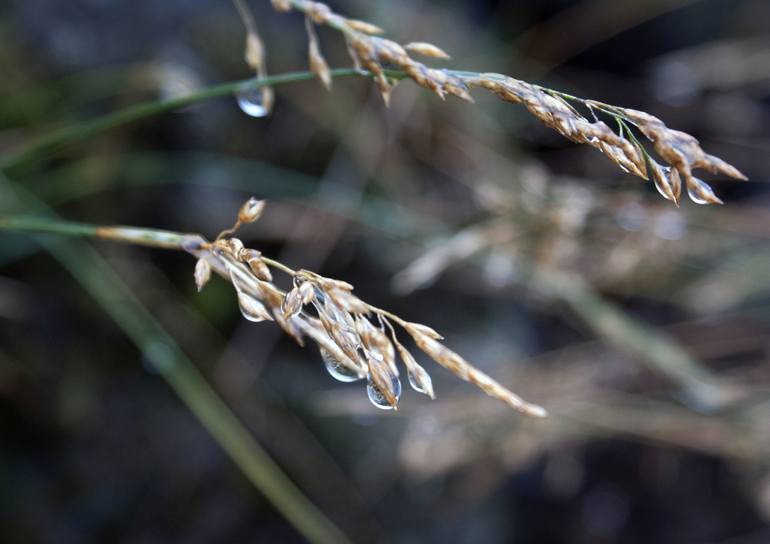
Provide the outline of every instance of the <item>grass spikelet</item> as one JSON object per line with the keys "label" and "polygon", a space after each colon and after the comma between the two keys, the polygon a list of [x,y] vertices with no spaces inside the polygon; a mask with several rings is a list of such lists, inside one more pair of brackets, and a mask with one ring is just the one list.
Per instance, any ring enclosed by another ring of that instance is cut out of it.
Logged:
{"label": "grass spikelet", "polygon": [[[431,377],[396,336],[396,325],[414,340],[416,346],[436,362],[464,380],[476,385],[489,395],[505,402],[514,409],[530,416],[545,417],[545,409],[525,401],[439,342],[442,337],[429,326],[409,322],[391,313],[366,303],[353,293],[353,286],[342,281],[324,277],[307,270],[293,270],[277,261],[264,257],[258,250],[247,248],[234,236],[238,228],[253,217],[258,217],[264,208],[264,202],[251,199],[241,208],[234,226],[223,231],[213,242],[200,242],[186,249],[198,257],[194,274],[197,287],[202,290],[212,269],[231,282],[237,294],[240,311],[246,319],[254,322],[273,321],[302,346],[308,337],[317,344],[324,364],[334,378],[344,382],[365,380],[368,397],[376,407],[387,410],[396,409],[402,392],[401,378],[397,362],[397,356],[406,370],[409,384],[414,390],[435,399]],[[287,294],[275,286],[265,269],[271,269],[292,276],[293,287]]]}
{"label": "grass spikelet", "polygon": [[405,50],[416,53],[423,56],[428,57],[447,60],[451,58],[446,52],[434,45],[424,42],[412,42],[404,46]]}
{"label": "grass spikelet", "polygon": [[318,78],[327,90],[331,90],[332,86],[332,80],[329,67],[321,51],[318,39],[314,27],[313,22],[306,16],[305,23],[308,39],[308,60],[310,69]]}
{"label": "grass spikelet", "polygon": [[[505,101],[523,105],[536,119],[572,141],[596,148],[625,172],[645,180],[652,179],[663,197],[679,205],[682,180],[691,199],[698,204],[722,204],[708,184],[693,175],[693,170],[698,169],[740,180],[747,179],[741,172],[724,161],[705,152],[693,136],[667,127],[661,120],[647,113],[574,96],[500,74],[468,72],[432,68],[413,59],[410,52],[431,58],[448,59],[449,55],[434,45],[422,42],[413,42],[403,46],[391,40],[377,36],[382,33],[380,28],[365,22],[349,19],[333,11],[325,4],[308,0],[274,0],[273,5],[280,11],[295,10],[305,14],[316,24],[334,28],[343,34],[356,70],[365,70],[373,77],[386,105],[390,102],[391,91],[400,78],[408,78],[442,98],[451,95],[473,103],[469,90],[475,88],[486,89]],[[666,166],[660,166],[641,142],[645,139]],[[583,114],[572,104],[579,105],[590,112],[590,118]],[[618,126],[616,133],[599,115]]]}

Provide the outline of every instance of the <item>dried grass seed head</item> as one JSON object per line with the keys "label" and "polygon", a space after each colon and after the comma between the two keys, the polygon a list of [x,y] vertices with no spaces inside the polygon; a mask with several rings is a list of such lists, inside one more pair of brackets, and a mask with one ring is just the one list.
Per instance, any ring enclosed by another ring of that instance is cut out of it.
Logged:
{"label": "dried grass seed head", "polygon": [[[440,335],[428,326],[408,322],[390,313],[368,304],[353,294],[353,286],[346,282],[324,277],[307,270],[294,271],[275,261],[265,259],[258,250],[245,247],[241,240],[233,236],[241,224],[244,210],[250,219],[255,204],[252,198],[242,207],[234,227],[222,233],[214,242],[199,244],[189,250],[199,257],[195,272],[196,285],[203,285],[207,273],[215,270],[231,282],[237,294],[240,311],[246,319],[255,322],[274,321],[302,346],[308,337],[317,343],[326,369],[338,381],[349,382],[365,379],[368,399],[380,409],[396,409],[402,392],[397,356],[405,367],[409,383],[414,390],[431,398],[435,397],[431,377],[397,338],[394,323],[404,329],[415,341],[416,345],[435,361],[465,380],[477,385],[490,395],[500,399],[525,414],[539,416],[546,414],[542,408],[527,403],[453,352],[439,343]],[[293,288],[285,294],[272,283],[272,278],[261,272],[255,263],[265,267],[272,266],[293,276]],[[317,317],[304,310],[312,306]]]}
{"label": "dried grass seed head", "polygon": [[[447,54],[435,45],[423,42],[413,42],[403,47],[396,42],[373,35],[382,33],[380,28],[367,22],[349,19],[332,11],[326,4],[304,0],[274,0],[273,5],[280,11],[299,10],[318,25],[326,25],[343,32],[354,66],[359,70],[365,69],[372,75],[386,105],[397,81],[388,75],[385,68],[396,70],[442,98],[449,94],[473,103],[469,89],[475,87],[487,89],[506,101],[524,105],[538,120],[574,142],[589,145],[599,150],[623,171],[646,180],[652,178],[661,195],[679,205],[682,179],[691,199],[698,204],[721,204],[720,200],[707,184],[692,174],[693,170],[699,168],[735,179],[747,179],[742,173],[721,159],[705,153],[695,138],[688,134],[668,128],[662,121],[647,113],[580,98],[494,73],[483,74],[435,69],[410,58],[409,51],[432,58],[448,58]],[[634,128],[651,143],[654,150],[668,166],[654,167],[651,156],[633,132]],[[618,124],[620,133],[614,132],[606,123],[595,116],[598,111]],[[569,103],[581,104],[592,112],[593,120],[587,118]],[[321,78],[322,69],[317,66],[313,69]]]}

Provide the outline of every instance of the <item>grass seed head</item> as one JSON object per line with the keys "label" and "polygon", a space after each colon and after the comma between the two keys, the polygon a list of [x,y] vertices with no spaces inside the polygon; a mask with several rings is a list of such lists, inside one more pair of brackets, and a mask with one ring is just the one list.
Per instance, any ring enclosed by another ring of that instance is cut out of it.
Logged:
{"label": "grass seed head", "polygon": [[[274,321],[301,346],[308,337],[317,343],[326,368],[334,378],[344,382],[366,379],[367,396],[374,405],[382,409],[396,409],[402,392],[397,356],[406,369],[409,383],[414,390],[435,399],[432,381],[428,373],[397,338],[394,323],[408,333],[422,351],[439,364],[447,368],[459,377],[476,385],[486,392],[528,415],[542,416],[546,413],[542,408],[529,404],[438,342],[441,337],[436,331],[424,325],[408,322],[384,310],[371,306],[353,294],[353,286],[346,282],[324,277],[307,270],[294,271],[283,265],[265,257],[257,250],[245,247],[241,240],[233,236],[243,219],[244,210],[253,210],[253,198],[239,210],[239,218],[233,228],[225,231],[212,243],[200,243],[189,249],[199,257],[195,273],[196,284],[200,287],[208,280],[211,270],[215,270],[231,282],[236,291],[240,310],[245,319],[255,322]],[[272,275],[265,272],[271,266],[293,277],[294,286],[287,294],[272,283]]]}
{"label": "grass seed head", "polygon": [[[644,112],[580,98],[498,74],[490,73],[456,72],[432,68],[413,59],[410,52],[433,58],[445,59],[449,56],[435,45],[423,42],[412,42],[403,47],[394,41],[376,36],[382,33],[380,28],[365,22],[347,18],[334,12],[326,4],[304,0],[285,0],[272,2],[281,11],[299,10],[316,24],[330,26],[343,34],[356,69],[369,71],[387,106],[394,84],[387,75],[386,68],[401,71],[404,75],[441,98],[452,95],[469,102],[473,102],[469,89],[482,88],[511,103],[522,104],[539,121],[574,142],[595,147],[625,172],[645,180],[652,176],[661,195],[678,205],[683,181],[692,200],[699,204],[720,204],[720,200],[707,184],[692,174],[693,169],[702,169],[736,179],[747,179],[742,173],[724,161],[704,152],[695,138],[686,133],[670,129],[659,119]],[[660,170],[654,167],[650,154],[640,142],[645,138],[666,165]],[[324,80],[318,59],[311,60],[311,68]],[[613,131],[597,114],[611,120],[618,125],[618,132]],[[591,119],[580,113],[573,104],[582,106],[591,112]]]}

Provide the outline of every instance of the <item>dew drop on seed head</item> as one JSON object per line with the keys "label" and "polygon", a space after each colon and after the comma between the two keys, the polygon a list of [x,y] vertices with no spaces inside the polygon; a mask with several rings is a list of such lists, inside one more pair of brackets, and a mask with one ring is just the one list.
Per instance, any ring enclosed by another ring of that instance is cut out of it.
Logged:
{"label": "dew drop on seed head", "polygon": [[429,389],[432,389],[432,382],[430,377],[424,369],[421,368],[416,371],[420,373],[419,379],[416,373],[411,370],[408,371],[408,381],[413,390],[419,393],[429,395]]}
{"label": "dew drop on seed head", "polygon": [[241,292],[238,295],[238,300],[239,308],[244,318],[253,322],[260,322],[268,319],[266,310],[263,304],[255,298],[245,293]]}
{"label": "dew drop on seed head", "polygon": [[268,109],[264,104],[264,94],[263,89],[259,88],[255,89],[247,89],[238,91],[234,94],[239,107],[243,112],[252,117],[266,117],[269,113]]}
{"label": "dew drop on seed head", "polygon": [[[370,376],[367,385],[367,392],[370,402],[376,407],[383,410],[392,410],[395,408],[388,401],[386,397],[377,385],[375,385]],[[401,385],[400,381],[397,377],[393,377],[393,391],[396,402],[397,403],[400,398],[401,392]]]}
{"label": "dew drop on seed head", "polygon": [[341,382],[353,382],[361,379],[357,373],[344,364],[327,350],[323,348],[320,348],[320,352],[325,364],[325,367],[329,374],[335,379]]}
{"label": "dew drop on seed head", "polygon": [[716,202],[721,202],[716,196],[711,187],[703,181],[696,178],[693,178],[692,182],[687,184],[687,189],[690,199],[697,204],[704,205],[712,204]]}

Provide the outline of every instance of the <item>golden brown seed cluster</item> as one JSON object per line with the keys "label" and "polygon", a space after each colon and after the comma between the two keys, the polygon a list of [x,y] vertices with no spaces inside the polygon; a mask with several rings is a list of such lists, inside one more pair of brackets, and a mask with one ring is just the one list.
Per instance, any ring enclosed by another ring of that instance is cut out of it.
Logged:
{"label": "golden brown seed cluster", "polygon": [[[386,104],[398,79],[387,74],[391,69],[433,92],[443,99],[447,95],[453,95],[470,102],[474,101],[468,91],[475,87],[487,89],[506,101],[524,105],[538,120],[574,142],[595,147],[626,172],[646,180],[652,180],[661,195],[679,205],[683,182],[690,198],[698,204],[722,204],[708,184],[693,175],[693,170],[700,169],[742,180],[747,178],[735,168],[718,158],[705,153],[695,138],[688,134],[668,128],[660,119],[646,113],[581,98],[498,74],[490,73],[483,74],[431,68],[411,58],[409,52],[433,58],[446,59],[450,56],[432,44],[416,42],[402,46],[395,42],[378,36],[384,32],[380,28],[365,22],[349,19],[335,13],[324,3],[305,0],[273,0],[273,6],[280,11],[296,10],[306,15],[310,42],[310,67],[326,87],[330,87],[329,68],[320,50],[312,25],[325,25],[340,31],[344,36],[355,67],[368,72],[373,76]],[[666,166],[659,164],[639,141],[646,138]],[[617,124],[617,132],[600,119],[599,114]],[[590,116],[583,115],[573,104],[585,109]]]}
{"label": "golden brown seed cluster", "polygon": [[[259,251],[248,248],[234,235],[238,226],[258,220],[264,208],[264,202],[252,198],[241,207],[235,226],[224,231],[211,243],[199,244],[187,250],[198,257],[194,277],[199,290],[205,286],[214,270],[231,282],[235,289],[242,316],[253,322],[274,321],[302,346],[308,337],[317,344],[327,369],[334,378],[344,382],[365,380],[369,400],[381,409],[395,409],[401,396],[401,367],[405,370],[409,384],[415,390],[434,399],[433,385],[428,373],[398,338],[396,328],[402,329],[427,356],[462,379],[478,386],[489,395],[502,400],[517,410],[536,417],[544,417],[547,413],[541,407],[528,403],[473,366],[439,341],[443,338],[430,327],[406,321],[391,313],[368,304],[353,294],[353,286],[345,282],[324,277],[306,270],[292,270],[278,262],[263,256]],[[293,278],[293,287],[287,294],[274,285],[271,269],[288,274]]]}

